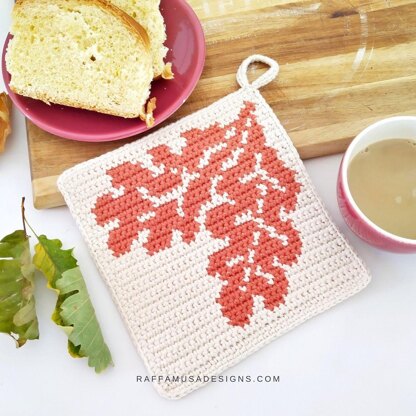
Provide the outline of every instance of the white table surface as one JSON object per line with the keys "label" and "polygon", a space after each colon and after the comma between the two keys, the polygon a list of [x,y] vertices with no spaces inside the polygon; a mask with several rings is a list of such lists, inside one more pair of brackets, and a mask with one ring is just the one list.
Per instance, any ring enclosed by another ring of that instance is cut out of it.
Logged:
{"label": "white table surface", "polygon": [[[335,185],[340,156],[320,158],[306,162],[307,170],[334,220],[368,265],[374,278],[364,291],[327,312],[313,319],[277,340],[228,371],[226,375],[280,375],[280,383],[233,383],[211,384],[178,401],[169,401],[159,396],[150,383],[136,383],[136,375],[147,375],[142,361],[136,352],[121,319],[76,227],[66,207],[40,211],[33,209],[28,155],[23,117],[16,110],[13,116],[13,131],[4,154],[0,155],[0,236],[5,235],[21,227],[20,212],[20,196],[26,196],[27,217],[37,232],[62,239],[66,247],[73,247],[82,269],[106,340],[113,354],[115,367],[97,376],[84,359],[74,360],[67,354],[65,334],[49,320],[56,300],[54,293],[48,290],[42,277],[37,275],[36,301],[40,328],[40,340],[29,342],[18,351],[9,337],[0,333],[0,414],[5,416],[58,415],[182,415],[246,415],[261,414],[338,416],[347,415],[414,415],[416,411],[416,255],[400,255],[387,253],[371,247],[357,238],[348,230],[339,213],[336,201]],[[2,45],[8,30],[13,0],[2,0],[0,4],[0,41]],[[0,80],[0,91],[5,87]]]}

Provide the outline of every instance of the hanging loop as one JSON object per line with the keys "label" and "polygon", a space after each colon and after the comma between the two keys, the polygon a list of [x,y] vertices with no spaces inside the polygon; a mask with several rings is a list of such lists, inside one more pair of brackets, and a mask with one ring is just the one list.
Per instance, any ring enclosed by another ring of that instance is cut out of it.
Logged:
{"label": "hanging loop", "polygon": [[[274,60],[266,56],[262,55],[252,55],[245,59],[240,66],[237,73],[237,80],[240,86],[243,87],[251,86],[258,89],[266,85],[275,79],[279,71],[279,67],[278,63]],[[250,84],[247,76],[248,68],[253,62],[260,62],[265,64],[269,66],[268,70],[258,78]]]}

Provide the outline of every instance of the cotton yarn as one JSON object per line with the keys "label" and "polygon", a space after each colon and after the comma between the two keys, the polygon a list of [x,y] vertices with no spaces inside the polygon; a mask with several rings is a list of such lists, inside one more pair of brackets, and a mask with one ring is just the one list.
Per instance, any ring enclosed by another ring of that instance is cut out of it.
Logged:
{"label": "cotton yarn", "polygon": [[[239,90],[203,109],[147,136],[104,155],[80,164],[64,172],[57,183],[86,241],[99,270],[110,290],[134,342],[150,373],[157,376],[192,376],[196,379],[219,374],[282,334],[363,289],[371,279],[366,267],[334,225],[314,189],[294,146],[273,112],[257,89],[273,80],[278,72],[278,64],[268,57],[253,55],[243,62],[238,72]],[[194,381],[156,380],[155,386],[162,395],[171,398],[179,398],[204,384],[204,380]],[[269,71],[251,84],[247,80],[247,69],[256,60],[270,65]]]}

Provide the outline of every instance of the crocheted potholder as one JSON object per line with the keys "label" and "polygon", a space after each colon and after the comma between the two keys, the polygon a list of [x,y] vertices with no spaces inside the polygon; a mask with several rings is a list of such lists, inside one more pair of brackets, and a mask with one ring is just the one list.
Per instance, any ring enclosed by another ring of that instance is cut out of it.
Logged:
{"label": "crocheted potholder", "polygon": [[[285,332],[364,288],[371,279],[366,268],[332,222],[316,194],[295,148],[273,112],[257,90],[272,80],[278,73],[278,64],[269,58],[256,54],[243,61],[236,77],[242,88],[200,111],[133,143],[67,170],[59,179],[59,187],[86,240],[100,272],[110,289],[133,339],[151,374],[171,377],[156,383],[157,390],[166,397],[179,398],[205,383],[204,377],[218,374]],[[247,78],[248,65],[259,60],[270,66],[267,72],[250,85]]]}

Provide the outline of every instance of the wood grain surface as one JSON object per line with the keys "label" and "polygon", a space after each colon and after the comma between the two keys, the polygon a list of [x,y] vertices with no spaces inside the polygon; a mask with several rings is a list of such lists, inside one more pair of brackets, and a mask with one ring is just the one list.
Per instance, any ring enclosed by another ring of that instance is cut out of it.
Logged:
{"label": "wood grain surface", "polygon": [[[206,64],[201,80],[190,98],[168,122],[172,122],[213,102],[223,96],[236,90],[235,73],[242,60],[253,53],[260,53],[276,59],[281,67],[278,79],[261,90],[263,95],[276,113],[304,159],[343,151],[354,136],[367,125],[386,117],[401,114],[416,114],[416,1],[320,1],[236,0],[189,0],[202,22],[207,40],[207,55]],[[83,161],[113,149],[133,139],[102,144],[80,143],[54,137],[27,122],[35,207],[40,209],[65,204],[56,187],[56,179],[63,170]],[[258,76],[264,69],[259,65],[250,67],[250,77]]]}

